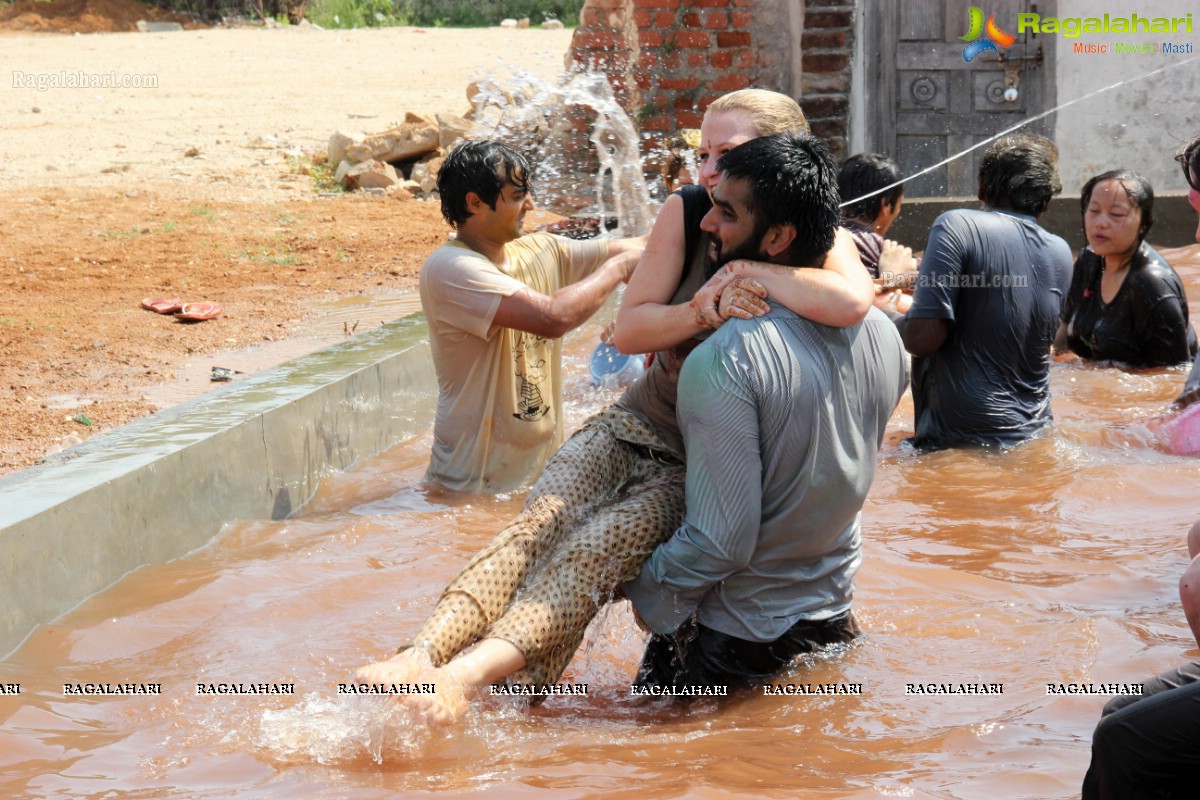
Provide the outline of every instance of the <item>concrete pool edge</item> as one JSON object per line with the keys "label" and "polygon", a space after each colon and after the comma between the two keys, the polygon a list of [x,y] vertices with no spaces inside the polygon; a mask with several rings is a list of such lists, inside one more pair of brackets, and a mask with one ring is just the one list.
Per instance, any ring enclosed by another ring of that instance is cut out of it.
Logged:
{"label": "concrete pool edge", "polygon": [[432,420],[436,388],[423,317],[414,315],[210,392],[185,403],[99,435],[32,468],[0,478],[0,656],[7,657],[37,625],[50,622],[135,569],[177,558],[210,542],[226,522],[238,519],[283,518],[298,508],[313,494],[321,477],[427,430]]}

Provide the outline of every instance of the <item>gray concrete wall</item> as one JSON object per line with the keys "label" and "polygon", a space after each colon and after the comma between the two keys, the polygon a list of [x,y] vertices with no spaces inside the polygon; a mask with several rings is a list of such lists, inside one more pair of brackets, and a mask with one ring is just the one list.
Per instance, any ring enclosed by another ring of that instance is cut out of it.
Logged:
{"label": "gray concrete wall", "polygon": [[227,521],[286,517],[312,496],[321,477],[424,431],[431,425],[436,388],[423,319],[416,315],[205,395],[190,402],[98,436],[35,467],[0,479],[0,654],[10,653],[38,624],[46,624],[137,568],[174,559],[210,542]]}
{"label": "gray concrete wall", "polygon": [[[929,230],[938,215],[953,208],[980,208],[980,203],[974,198],[961,197],[957,198],[923,198],[905,200],[900,217],[889,231],[888,236],[916,250],[924,250]],[[1163,247],[1177,247],[1195,244],[1196,214],[1190,207],[1185,194],[1176,192],[1165,195],[1156,195],[1154,213],[1155,223],[1148,239],[1154,244]],[[1086,244],[1082,228],[1079,196],[1056,197],[1040,222],[1048,230],[1062,237],[1076,250]]]}
{"label": "gray concrete wall", "polygon": [[[1171,158],[1180,146],[1200,130],[1200,60],[1187,61],[1200,55],[1200,6],[1193,0],[1156,0],[1153,4],[1134,0],[1111,0],[1100,5],[1091,0],[1058,0],[1059,18],[1116,16],[1175,17],[1193,16],[1193,33],[1159,34],[1086,33],[1074,38],[1058,34],[1045,35],[1046,46],[1056,48],[1058,104],[1084,97],[1106,86],[1129,80],[1126,84],[1074,104],[1056,114],[1055,140],[1060,149],[1060,172],[1066,193],[1077,193],[1089,177],[1120,166],[1145,174],[1157,192],[1187,191],[1180,168]],[[1113,44],[1160,44],[1164,41],[1191,44],[1193,54],[1116,54]],[[1075,43],[1108,45],[1108,54],[1075,53]],[[1141,80],[1131,80],[1162,68],[1170,68]]]}

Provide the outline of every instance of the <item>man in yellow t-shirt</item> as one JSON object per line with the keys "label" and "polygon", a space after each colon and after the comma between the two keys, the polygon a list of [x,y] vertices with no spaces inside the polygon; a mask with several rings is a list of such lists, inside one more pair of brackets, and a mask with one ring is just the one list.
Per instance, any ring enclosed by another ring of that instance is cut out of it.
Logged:
{"label": "man in yellow t-shirt", "polygon": [[494,141],[463,142],[449,154],[437,178],[443,215],[458,237],[430,254],[420,272],[420,295],[428,326],[439,392],[431,463],[426,477],[460,492],[506,491],[532,482],[564,437],[561,412],[561,335],[587,321],[619,283],[627,280],[636,264],[645,238],[575,241],[544,233],[522,235],[523,217],[534,205],[530,189],[530,165],[517,151]]}

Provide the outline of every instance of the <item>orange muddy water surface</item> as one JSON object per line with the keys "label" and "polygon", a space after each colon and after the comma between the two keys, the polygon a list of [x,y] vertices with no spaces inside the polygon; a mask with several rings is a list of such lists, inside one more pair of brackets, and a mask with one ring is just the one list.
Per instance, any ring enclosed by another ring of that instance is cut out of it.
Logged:
{"label": "orange muddy water surface", "polygon": [[[426,730],[385,698],[344,693],[355,667],[381,657],[414,633],[447,580],[520,507],[521,495],[464,498],[440,494],[421,483],[431,441],[426,433],[326,480],[308,506],[287,521],[231,520],[212,544],[184,559],[134,573],[57,622],[40,627],[0,667],[0,796],[15,798],[405,798],[440,792],[488,797],[566,798],[640,794],[646,797],[1075,798],[1088,760],[1091,733],[1108,694],[1066,694],[1066,684],[1132,684],[1198,655],[1179,608],[1176,582],[1187,561],[1184,534],[1200,512],[1192,496],[1200,474],[1200,460],[1161,453],[1141,422],[1161,412],[1182,387],[1185,369],[1131,371],[1056,361],[1051,368],[1055,424],[1045,436],[1005,453],[970,449],[917,454],[902,441],[913,429],[908,396],[894,415],[863,521],[864,555],[854,606],[866,635],[855,646],[798,663],[778,684],[832,686],[835,694],[751,694],[682,704],[631,696],[630,688],[643,640],[624,604],[601,613],[563,681],[586,686],[586,694],[553,698],[529,713],[497,697],[483,698],[458,728]],[[574,425],[616,396],[589,385],[586,361],[599,327],[590,325],[568,340],[568,417]],[[1200,296],[1200,247],[1166,251],[1193,297]],[[119,694],[79,694],[103,683]],[[961,687],[971,693],[933,694],[940,686]]]}

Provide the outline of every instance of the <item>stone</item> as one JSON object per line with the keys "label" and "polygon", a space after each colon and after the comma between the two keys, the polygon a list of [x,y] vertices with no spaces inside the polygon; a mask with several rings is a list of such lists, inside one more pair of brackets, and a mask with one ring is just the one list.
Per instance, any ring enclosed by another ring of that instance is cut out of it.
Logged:
{"label": "stone", "polygon": [[346,151],[348,147],[354,144],[362,142],[365,138],[365,134],[360,132],[355,132],[337,131],[330,137],[327,150],[329,163],[338,163],[346,158]]}
{"label": "stone", "polygon": [[362,189],[376,189],[383,190],[397,183],[398,177],[395,168],[383,161],[373,160],[355,164],[347,170],[341,183],[347,190]]}
{"label": "stone", "polygon": [[509,18],[503,20],[499,23],[499,27],[503,28],[512,29],[517,28],[518,24],[517,20]]}
{"label": "stone", "polygon": [[140,20],[135,24],[139,32],[174,32],[183,30],[182,24],[175,22],[159,22]]}
{"label": "stone", "polygon": [[357,163],[372,160],[375,155],[373,146],[365,142],[351,144],[345,149],[344,158],[352,162]]}
{"label": "stone", "polygon": [[428,193],[437,189],[437,176],[445,160],[445,154],[439,151],[412,165],[411,179],[419,184],[421,191]]}
{"label": "stone", "polygon": [[530,26],[530,18],[526,17],[518,21],[516,27],[519,29],[528,29]]}
{"label": "stone", "polygon": [[459,141],[475,135],[476,127],[473,122],[462,117],[450,114],[436,114],[439,131],[439,149],[448,150]]}
{"label": "stone", "polygon": [[344,159],[339,162],[333,177],[334,182],[340,184],[344,185],[344,181],[347,174],[356,164]]}
{"label": "stone", "polygon": [[405,180],[399,183],[399,188],[407,192],[412,196],[421,191],[420,185],[416,181],[410,180]]}
{"label": "stone", "polygon": [[437,149],[439,145],[439,133],[438,124],[435,119],[409,112],[401,124],[388,130],[367,136],[363,143],[370,146],[374,158],[381,161],[391,162],[413,160],[421,157]]}
{"label": "stone", "polygon": [[542,29],[549,30],[561,30],[565,27],[561,20],[553,19],[547,19],[541,25]]}

